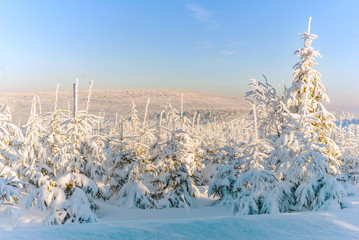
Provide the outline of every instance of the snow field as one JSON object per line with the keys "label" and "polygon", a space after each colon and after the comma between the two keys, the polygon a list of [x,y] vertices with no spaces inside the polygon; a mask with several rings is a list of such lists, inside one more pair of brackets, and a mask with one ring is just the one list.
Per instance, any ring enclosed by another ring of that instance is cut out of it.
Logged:
{"label": "snow field", "polygon": [[314,239],[331,239],[335,240],[348,239],[359,239],[359,196],[349,198],[353,206],[346,209],[334,211],[320,211],[293,213],[263,215],[233,216],[230,207],[213,207],[191,208],[189,217],[185,209],[143,210],[139,209],[119,208],[106,203],[100,204],[99,219],[98,223],[80,224],[70,224],[59,226],[42,226],[37,223],[22,222],[16,219],[9,223],[9,216],[4,215],[0,216],[0,227],[1,239],[72,239],[190,239]]}

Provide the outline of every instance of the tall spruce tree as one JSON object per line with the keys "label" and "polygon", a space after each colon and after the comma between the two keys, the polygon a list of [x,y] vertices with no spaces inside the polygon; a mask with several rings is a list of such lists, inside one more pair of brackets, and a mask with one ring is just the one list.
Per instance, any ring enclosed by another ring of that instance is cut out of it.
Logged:
{"label": "tall spruce tree", "polygon": [[[304,42],[304,47],[299,49],[295,52],[300,58],[300,60],[294,67],[292,87],[288,89],[286,101],[287,108],[291,113],[301,115],[309,115],[315,118],[317,121],[308,120],[313,122],[309,123],[313,126],[311,140],[325,145],[325,156],[330,160],[330,173],[336,175],[341,163],[338,159],[341,154],[339,148],[331,138],[333,130],[336,128],[334,115],[326,110],[324,104],[329,103],[329,97],[325,92],[325,88],[321,81],[321,74],[313,68],[316,64],[315,59],[322,56],[311,45],[313,40],[318,37],[310,32],[311,17],[309,20],[307,32],[299,34]],[[302,122],[303,125],[310,124],[307,122]]]}
{"label": "tall spruce tree", "polygon": [[277,167],[276,170],[281,180],[283,185],[290,185],[292,190],[292,195],[284,198],[288,200],[280,205],[283,207],[281,211],[323,208],[334,206],[345,207],[345,202],[343,198],[345,194],[344,190],[338,182],[336,176],[339,172],[341,161],[337,158],[341,155],[339,149],[331,138],[331,134],[335,127],[334,120],[334,116],[325,109],[324,103],[329,102],[329,98],[325,93],[325,88],[320,81],[320,74],[313,67],[316,65],[315,58],[320,56],[318,51],[314,50],[311,45],[313,39],[318,37],[310,32],[310,17],[307,32],[300,35],[304,41],[304,47],[296,51],[301,60],[294,66],[293,81],[292,87],[288,89],[285,103],[282,103],[284,109],[283,114],[282,134],[275,144],[275,149],[272,153],[272,158]]}

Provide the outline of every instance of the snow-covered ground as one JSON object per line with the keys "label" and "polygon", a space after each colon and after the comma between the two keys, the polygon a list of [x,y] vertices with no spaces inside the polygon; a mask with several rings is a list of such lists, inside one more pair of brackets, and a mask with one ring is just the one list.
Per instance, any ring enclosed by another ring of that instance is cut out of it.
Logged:
{"label": "snow-covered ground", "polygon": [[98,213],[99,219],[98,223],[80,224],[71,224],[52,226],[40,226],[41,215],[28,212],[18,218],[9,214],[1,214],[0,219],[0,239],[104,239],[302,239],[359,239],[359,196],[348,198],[352,203],[351,207],[346,209],[333,211],[317,211],[271,215],[261,215],[233,216],[230,207],[199,207],[203,202],[197,203],[197,207],[193,207],[189,209],[179,209],[145,210],[115,207],[110,203],[100,203],[100,209]]}

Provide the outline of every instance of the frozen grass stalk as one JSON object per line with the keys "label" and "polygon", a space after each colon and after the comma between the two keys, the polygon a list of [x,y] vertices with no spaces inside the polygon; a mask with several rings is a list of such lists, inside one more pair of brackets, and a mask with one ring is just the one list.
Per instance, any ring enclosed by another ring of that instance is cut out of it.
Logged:
{"label": "frozen grass stalk", "polygon": [[180,114],[182,125],[182,129],[184,125],[183,108],[183,105],[184,95],[182,92],[181,99],[181,103]]}
{"label": "frozen grass stalk", "polygon": [[257,142],[258,138],[258,134],[257,121],[256,110],[254,105],[252,105],[253,112],[254,122],[255,139]]}
{"label": "frozen grass stalk", "polygon": [[36,94],[33,98],[32,102],[31,111],[31,118],[32,120],[35,119],[37,113],[35,112],[37,112],[36,101]]}
{"label": "frozen grass stalk", "polygon": [[58,83],[56,87],[55,99],[54,112],[58,111],[57,110],[58,104],[58,97],[59,83]]}
{"label": "frozen grass stalk", "polygon": [[148,107],[150,102],[150,98],[148,98],[146,105],[144,118],[143,125],[143,130],[145,130],[146,120],[148,112]]}
{"label": "frozen grass stalk", "polygon": [[308,28],[307,34],[310,34],[310,29],[311,21],[312,17],[309,17]]}
{"label": "frozen grass stalk", "polygon": [[41,116],[42,112],[42,111],[40,98],[37,94],[36,98],[39,106],[39,113]]}
{"label": "frozen grass stalk", "polygon": [[198,112],[196,111],[194,114],[192,121],[192,129],[196,128],[195,127],[195,122],[197,115]]}
{"label": "frozen grass stalk", "polygon": [[92,88],[93,84],[93,80],[91,80],[90,83],[89,89],[87,103],[86,111],[87,115],[89,111],[89,108],[91,97]]}
{"label": "frozen grass stalk", "polygon": [[121,118],[120,123],[120,138],[122,142],[124,135],[123,132],[124,134],[123,123],[123,118]]}
{"label": "frozen grass stalk", "polygon": [[73,118],[76,118],[76,114],[78,109],[77,110],[78,106],[78,79],[76,79],[74,84],[73,85],[73,102],[74,100],[73,105]]}
{"label": "frozen grass stalk", "polygon": [[202,114],[198,114],[197,120],[196,133],[199,129],[199,126],[201,115]]}

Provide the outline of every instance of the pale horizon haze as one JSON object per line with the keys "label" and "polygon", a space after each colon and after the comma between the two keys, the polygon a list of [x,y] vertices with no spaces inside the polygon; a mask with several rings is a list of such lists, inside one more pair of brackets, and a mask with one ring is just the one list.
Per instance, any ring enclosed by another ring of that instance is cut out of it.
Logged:
{"label": "pale horizon haze", "polygon": [[257,1],[186,1],[182,0],[88,1],[2,0],[0,6],[0,91],[22,91],[55,90],[56,84],[60,82],[60,90],[70,90],[75,78],[79,79],[81,89],[87,89],[89,80],[94,80],[94,89],[185,89],[239,97],[244,97],[244,93],[249,90],[249,78],[263,80],[262,73],[266,76],[271,84],[279,90],[284,84],[290,86],[292,79],[292,68],[299,59],[293,54],[295,50],[302,47],[303,43],[298,34],[306,31],[309,17],[312,16],[311,33],[318,35],[318,39],[313,41],[313,47],[323,55],[316,68],[322,75],[322,83],[326,86],[332,107],[359,113],[359,58],[359,1],[354,0],[340,1]]}

